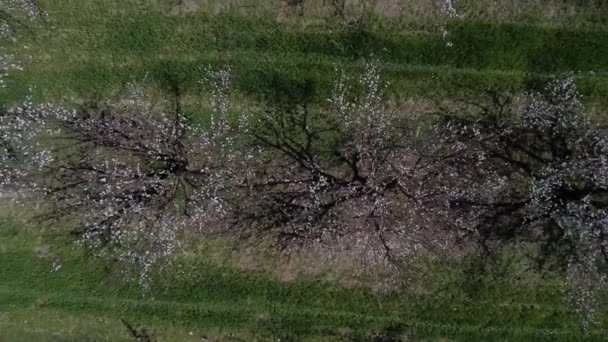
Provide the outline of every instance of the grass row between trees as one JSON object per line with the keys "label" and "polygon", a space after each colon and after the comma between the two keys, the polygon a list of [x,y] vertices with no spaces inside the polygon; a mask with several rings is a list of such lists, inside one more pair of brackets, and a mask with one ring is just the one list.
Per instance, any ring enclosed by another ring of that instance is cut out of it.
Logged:
{"label": "grass row between trees", "polygon": [[260,340],[302,338],[317,340],[335,340],[366,339],[381,332],[420,338],[449,338],[453,340],[496,340],[505,339],[532,340],[601,340],[600,331],[587,335],[579,334],[577,321],[567,311],[560,299],[560,289],[551,277],[543,280],[544,286],[510,286],[513,279],[497,277],[493,281],[461,282],[453,268],[449,277],[445,269],[429,269],[430,276],[450,286],[435,293],[394,295],[377,295],[364,288],[347,288],[304,277],[294,282],[283,282],[266,273],[239,270],[210,262],[202,255],[183,262],[181,276],[157,279],[153,288],[142,296],[141,289],[124,284],[120,273],[108,272],[104,265],[89,259],[78,248],[65,246],[65,239],[48,230],[43,240],[40,234],[31,232],[16,220],[4,218],[0,225],[0,266],[4,273],[0,281],[0,340],[48,340],[51,336],[61,341],[82,340],[128,340],[128,334],[120,319],[142,327],[161,340],[178,338],[186,340],[209,336]]}

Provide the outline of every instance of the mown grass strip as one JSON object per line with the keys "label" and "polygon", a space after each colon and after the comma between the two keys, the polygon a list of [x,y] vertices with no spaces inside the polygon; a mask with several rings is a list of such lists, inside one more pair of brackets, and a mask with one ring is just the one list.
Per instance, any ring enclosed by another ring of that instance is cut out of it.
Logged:
{"label": "mown grass strip", "polygon": [[351,59],[366,58],[373,54],[386,61],[394,63],[483,69],[514,70],[550,73],[568,71],[608,71],[608,30],[586,30],[552,29],[529,25],[496,25],[471,22],[459,22],[451,27],[447,39],[453,44],[449,47],[439,33],[407,34],[382,31],[346,31],[338,29],[330,31],[320,31],[312,29],[296,31],[287,30],[279,25],[269,29],[263,23],[259,29],[255,20],[242,23],[243,19],[222,21],[203,19],[201,24],[194,19],[147,17],[116,18],[107,22],[99,47],[106,50],[129,54],[147,54],[156,51],[182,51],[187,53],[212,50],[226,52],[237,50],[248,50],[252,53],[257,52],[284,54],[315,54],[327,57],[338,57]]}
{"label": "mown grass strip", "polygon": [[568,71],[582,72],[579,78],[580,91],[592,101],[606,101],[608,95],[608,29],[585,30],[548,28],[531,25],[498,25],[462,22],[450,28],[451,47],[435,32],[402,33],[379,31],[363,31],[347,32],[341,29],[311,28],[295,30],[267,19],[227,16],[219,18],[203,15],[188,17],[173,17],[149,15],[100,17],[92,11],[87,21],[77,23],[58,21],[57,27],[49,31],[44,25],[22,33],[24,41],[6,48],[16,55],[32,55],[32,62],[26,63],[24,72],[12,72],[5,89],[0,89],[0,105],[10,105],[22,101],[30,85],[36,85],[40,101],[107,96],[125,82],[148,74],[160,83],[177,82],[191,95],[198,88],[200,65],[230,62],[233,66],[237,91],[254,98],[282,95],[292,96],[296,93],[308,100],[323,104],[329,95],[334,79],[334,68],[343,69],[352,74],[362,69],[363,61],[373,55],[385,62],[385,78],[392,83],[391,93],[397,97],[454,98],[468,91],[476,93],[490,88],[501,90],[521,90],[532,85],[538,86],[555,74],[563,74]]}
{"label": "mown grass strip", "polygon": [[[71,98],[81,99],[106,97],[112,95],[127,82],[136,79],[143,79],[147,76],[161,86],[178,81],[184,94],[197,97],[201,94],[200,80],[202,76],[200,66],[221,63],[213,53],[193,60],[185,60],[160,58],[149,60],[131,60],[120,63],[107,63],[83,62],[60,66],[30,65],[25,71],[12,73],[7,79],[7,88],[0,90],[0,105],[18,104],[28,94],[30,85],[35,85],[35,101],[67,101]],[[234,76],[234,88],[238,94],[258,100],[281,96],[324,104],[331,94],[336,77],[336,69],[343,70],[353,78],[364,69],[364,62],[326,59],[313,55],[285,55],[234,53],[230,60]],[[467,93],[479,93],[490,89],[506,91],[520,91],[532,87],[539,87],[553,75],[508,71],[465,69],[385,63],[383,70],[384,79],[390,83],[388,97],[460,98]],[[598,73],[583,75],[578,78],[579,90],[589,101],[606,102],[608,98],[608,76]]]}
{"label": "mown grass strip", "polygon": [[[140,58],[170,53],[174,59],[214,51],[224,54],[239,51],[283,54],[313,54],[331,58],[355,59],[368,57],[372,54],[388,62],[407,64],[464,68],[510,70],[544,73],[571,71],[608,71],[608,28],[590,30],[562,28],[548,28],[535,25],[493,24],[464,21],[459,21],[451,25],[448,37],[444,39],[438,31],[423,31],[401,32],[356,30],[349,31],[339,27],[321,28],[311,27],[295,30],[284,24],[239,16],[228,16],[216,17],[203,15],[188,17],[173,17],[146,15],[128,16],[104,16],[99,19],[94,12],[88,14],[86,22],[70,23],[58,22],[58,26],[48,31],[46,26],[37,27],[32,34],[26,34],[24,38],[43,47],[46,53],[50,51],[67,55],[89,54],[91,58],[112,54]],[[446,45],[446,39],[452,43],[451,47]]]}
{"label": "mown grass strip", "polygon": [[[9,219],[0,224],[0,267],[3,271],[0,280],[0,314],[10,317],[26,309],[34,313],[49,311],[60,317],[96,317],[107,322],[122,318],[152,327],[173,326],[184,330],[207,331],[244,331],[256,336],[275,337],[309,337],[332,336],[336,338],[368,337],[372,333],[392,328],[417,337],[451,338],[455,340],[517,338],[541,340],[593,340],[600,336],[600,331],[588,336],[579,335],[577,322],[564,309],[551,287],[540,289],[513,289],[506,283],[493,283],[470,300],[464,301],[458,284],[438,296],[410,295],[376,296],[366,289],[350,289],[304,279],[289,283],[281,282],[266,274],[232,269],[194,260],[184,266],[185,277],[177,275],[158,279],[159,283],[143,295],[139,287],[130,287],[117,278],[121,274],[104,272],[104,265],[95,260],[88,260],[80,250],[66,247],[60,239],[39,239]],[[63,268],[52,273],[52,263],[60,261]]]}
{"label": "mown grass strip", "polygon": [[0,302],[8,311],[26,308],[33,311],[52,311],[59,315],[90,316],[117,320],[123,317],[152,326],[159,325],[181,326],[186,330],[218,330],[247,331],[264,336],[296,336],[300,337],[337,334],[341,331],[348,331],[352,334],[363,336],[374,331],[381,331],[388,327],[399,327],[403,332],[426,337],[451,337],[459,340],[470,337],[503,338],[533,338],[545,340],[555,339],[596,340],[599,336],[581,336],[575,332],[561,328],[539,328],[528,326],[494,326],[486,324],[447,323],[419,320],[402,320],[397,316],[365,315],[327,310],[313,310],[302,307],[293,307],[277,305],[248,305],[227,301],[223,302],[185,303],[146,299],[133,300],[113,297],[84,296],[78,295],[67,296],[62,293],[31,291],[22,289],[16,290],[0,286]]}

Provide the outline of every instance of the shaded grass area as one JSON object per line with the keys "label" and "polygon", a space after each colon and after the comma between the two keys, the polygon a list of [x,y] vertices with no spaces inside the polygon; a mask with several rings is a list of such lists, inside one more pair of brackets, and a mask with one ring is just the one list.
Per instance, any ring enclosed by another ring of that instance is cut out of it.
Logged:
{"label": "shaded grass area", "polygon": [[[209,16],[204,14],[182,17],[131,13],[109,16],[82,8],[82,15],[56,18],[52,24],[20,30],[19,43],[7,45],[6,49],[18,56],[30,56],[30,62],[24,62],[25,72],[12,72],[7,81],[8,87],[0,90],[0,104],[7,105],[21,101],[31,85],[36,85],[40,101],[100,96],[109,94],[127,81],[146,76],[161,83],[175,82],[180,84],[186,94],[197,94],[201,65],[228,62],[233,66],[236,92],[253,99],[261,99],[289,88],[306,92],[307,100],[322,103],[329,97],[337,68],[354,75],[362,69],[365,60],[374,55],[386,64],[384,71],[392,95],[397,97],[420,96],[434,98],[452,98],[461,96],[464,90],[476,92],[492,89],[521,91],[530,85],[540,84],[553,76],[573,71],[579,75],[580,91],[592,101],[604,103],[608,100],[608,36],[608,28],[600,27],[591,29],[552,28],[530,25],[480,23],[463,21],[453,24],[447,39],[454,44],[450,47],[437,31],[346,31],[339,25],[324,24],[301,27],[265,18],[253,18],[233,15]],[[52,13],[62,14],[61,4],[56,4]]]}
{"label": "shaded grass area", "polygon": [[[375,333],[389,331],[414,338],[447,338],[464,341],[472,339],[601,340],[600,331],[588,336],[580,334],[577,323],[561,304],[558,285],[551,281],[541,288],[516,289],[507,282],[485,283],[472,295],[463,290],[466,286],[456,282],[438,292],[425,295],[375,295],[366,288],[347,288],[309,279],[302,279],[296,282],[283,282],[266,273],[237,270],[208,262],[202,257],[183,263],[181,275],[159,278],[150,292],[143,295],[139,288],[124,283],[119,273],[104,270],[104,265],[89,259],[79,249],[67,247],[65,238],[48,236],[41,240],[39,234],[30,232],[21,225],[10,219],[2,219],[0,226],[0,270],[0,340],[71,340],[127,340],[128,336],[119,319],[123,319],[144,327],[161,340],[185,340],[202,336],[217,336],[226,340],[233,338],[270,340],[283,339],[338,340],[366,339]],[[53,262],[63,265],[58,271],[52,271]]]}

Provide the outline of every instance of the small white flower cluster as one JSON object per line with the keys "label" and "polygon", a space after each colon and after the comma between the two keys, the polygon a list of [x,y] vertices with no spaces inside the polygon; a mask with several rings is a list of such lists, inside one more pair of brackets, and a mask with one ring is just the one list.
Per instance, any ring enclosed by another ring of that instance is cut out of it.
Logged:
{"label": "small white flower cluster", "polygon": [[342,73],[335,85],[332,100],[337,112],[341,119],[342,131],[349,136],[349,144],[356,153],[360,154],[362,159],[375,158],[382,158],[376,154],[382,145],[394,138],[395,130],[392,126],[395,122],[395,113],[385,108],[383,91],[385,86],[380,82],[380,63],[374,62],[368,64],[365,70],[359,78],[359,85],[365,90],[362,97],[351,102],[347,98],[350,91],[346,85],[347,81]]}
{"label": "small white flower cluster", "polygon": [[203,74],[206,75],[200,82],[205,88],[210,88],[212,99],[212,103],[214,110],[214,114],[211,119],[211,133],[222,133],[227,127],[226,117],[230,104],[231,76],[231,69],[227,66],[216,69],[209,65],[203,68]]}
{"label": "small white flower cluster", "polygon": [[[39,139],[40,135],[51,131],[47,126],[38,122],[35,115],[31,112],[31,94],[28,99],[22,107],[12,111],[6,111],[0,112],[0,192],[13,192],[21,190],[18,185],[23,185],[18,180],[27,179],[28,175],[40,171],[52,162],[53,158],[50,152]],[[37,188],[37,183],[32,180],[28,180],[25,184],[30,188]],[[46,110],[54,111],[50,106],[40,106]]]}
{"label": "small white flower cluster", "polygon": [[452,47],[453,45],[452,41],[447,40],[447,36],[449,35],[448,26],[449,21],[462,18],[463,17],[459,14],[454,6],[453,0],[440,0],[440,13],[442,17],[443,21],[441,25],[440,30],[442,34],[443,39],[446,40],[446,47]]}
{"label": "small white flower cluster", "polygon": [[572,74],[567,77],[552,81],[547,84],[544,94],[534,93],[528,95],[528,105],[521,113],[521,120],[520,125],[527,125],[537,130],[546,130],[551,129],[553,135],[566,134],[571,130],[576,130],[589,124],[581,114],[584,108],[581,99],[581,95],[576,91],[575,80],[575,76]]}
{"label": "small white flower cluster", "polygon": [[583,331],[588,331],[592,326],[600,323],[598,315],[598,308],[601,308],[602,303],[598,301],[598,289],[602,290],[608,288],[608,277],[604,274],[597,272],[597,265],[593,265],[591,269],[588,268],[583,264],[579,262],[573,262],[568,265],[566,276],[567,276],[566,282],[567,290],[566,298],[574,313],[581,319]]}
{"label": "small white flower cluster", "polygon": [[0,88],[6,88],[6,84],[5,80],[9,75],[9,71],[23,71],[23,67],[17,62],[14,55],[7,54],[0,51]]}
{"label": "small white flower cluster", "polygon": [[8,21],[4,19],[0,19],[0,41],[4,41],[16,42],[16,38],[15,33],[13,28]]}
{"label": "small white flower cluster", "polygon": [[47,18],[47,13],[41,10],[38,5],[36,0],[0,0],[0,7],[17,14],[22,15],[29,19],[33,21],[38,20],[43,20]]}

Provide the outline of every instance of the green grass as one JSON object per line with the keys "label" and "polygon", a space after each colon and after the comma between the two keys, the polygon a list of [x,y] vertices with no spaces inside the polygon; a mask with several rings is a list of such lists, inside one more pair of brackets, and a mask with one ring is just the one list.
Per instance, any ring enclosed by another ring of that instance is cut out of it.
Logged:
{"label": "green grass", "polygon": [[[413,338],[447,338],[460,341],[475,340],[601,340],[599,331],[587,336],[580,335],[576,321],[561,304],[558,287],[552,280],[539,288],[514,288],[507,282],[484,283],[474,294],[466,294],[465,285],[455,282],[444,290],[424,295],[405,294],[379,296],[364,288],[347,288],[313,279],[301,279],[295,282],[284,282],[262,272],[242,271],[204,261],[203,257],[183,263],[184,275],[157,279],[151,290],[144,295],[138,287],[125,283],[118,272],[104,270],[104,265],[86,257],[80,249],[66,246],[65,238],[49,231],[44,238],[12,220],[5,218],[0,225],[0,340],[75,340],[127,340],[128,336],[119,319],[145,328],[161,340],[187,340],[193,336],[218,336],[228,340],[231,335],[246,339],[283,339],[336,340],[365,339],[372,334],[391,327]],[[59,271],[51,272],[53,261],[63,265]]]}
{"label": "green grass", "polygon": [[[522,91],[532,84],[539,84],[556,75],[575,72],[579,75],[580,90],[588,101],[606,105],[608,99],[608,26],[598,26],[593,28],[549,27],[527,24],[496,24],[464,21],[451,25],[449,39],[454,45],[448,48],[437,29],[381,30],[347,32],[336,23],[312,24],[304,27],[291,22],[279,23],[269,17],[252,17],[230,14],[219,17],[202,13],[192,16],[173,16],[150,13],[139,14],[133,9],[122,14],[111,15],[103,11],[78,7],[74,8],[56,3],[50,8],[53,28],[27,25],[21,29],[18,43],[6,45],[5,49],[19,56],[31,56],[31,61],[24,63],[25,71],[11,73],[7,81],[8,87],[0,91],[0,105],[12,105],[22,100],[27,93],[30,85],[36,85],[37,101],[55,101],[106,96],[113,93],[127,81],[147,75],[158,83],[179,82],[186,94],[195,98],[199,93],[200,65],[228,62],[233,66],[236,93],[255,101],[291,88],[298,92],[305,92],[306,100],[323,104],[330,95],[337,67],[353,75],[361,70],[366,59],[373,55],[385,63],[384,77],[390,84],[390,95],[394,97],[422,97],[434,99],[459,98],[466,91],[478,92],[490,89]],[[81,15],[61,16],[65,12],[79,10]]]}

